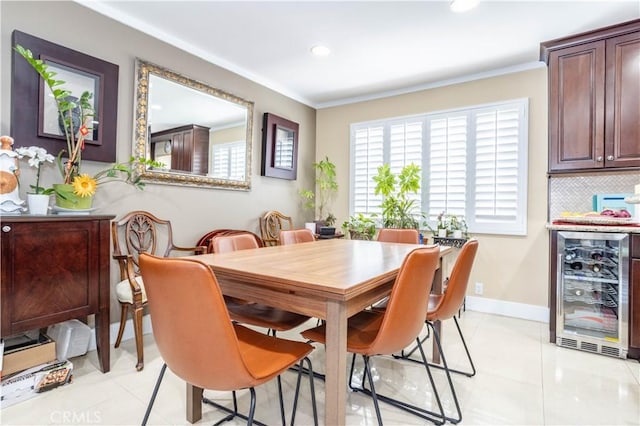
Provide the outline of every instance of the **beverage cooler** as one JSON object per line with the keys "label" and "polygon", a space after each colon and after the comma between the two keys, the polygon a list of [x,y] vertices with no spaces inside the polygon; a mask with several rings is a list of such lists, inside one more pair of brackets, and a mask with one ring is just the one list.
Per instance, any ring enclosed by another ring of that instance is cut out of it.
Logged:
{"label": "beverage cooler", "polygon": [[619,233],[575,232],[561,231],[557,233],[556,332],[556,345],[617,357],[626,358],[628,347],[629,261],[629,234]]}

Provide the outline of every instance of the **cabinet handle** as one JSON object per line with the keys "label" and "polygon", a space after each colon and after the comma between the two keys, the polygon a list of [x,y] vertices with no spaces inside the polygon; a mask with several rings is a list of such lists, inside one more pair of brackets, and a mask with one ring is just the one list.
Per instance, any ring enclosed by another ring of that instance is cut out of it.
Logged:
{"label": "cabinet handle", "polygon": [[609,155],[608,157],[607,155],[607,159],[608,161],[612,161],[614,160],[614,156],[613,155]]}
{"label": "cabinet handle", "polygon": [[595,159],[599,162],[603,161],[603,157],[601,156],[599,156]]}
{"label": "cabinet handle", "polygon": [[[563,271],[564,267],[563,254],[559,253],[557,261],[556,286],[556,323],[558,324],[562,321],[564,304],[564,284],[562,280],[563,278]],[[560,289],[561,291],[557,291]],[[564,323],[563,328],[564,330]]]}
{"label": "cabinet handle", "polygon": [[9,225],[5,225],[2,227],[2,231],[6,233],[11,231],[11,227]]}

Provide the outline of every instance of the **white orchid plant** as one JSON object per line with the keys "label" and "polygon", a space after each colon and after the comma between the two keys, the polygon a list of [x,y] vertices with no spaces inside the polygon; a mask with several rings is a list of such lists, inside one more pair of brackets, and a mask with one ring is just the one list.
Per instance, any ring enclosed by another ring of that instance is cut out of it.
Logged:
{"label": "white orchid plant", "polygon": [[40,179],[41,166],[45,163],[54,163],[55,157],[47,152],[44,148],[36,146],[31,146],[29,147],[20,147],[15,150],[19,159],[27,157],[29,166],[33,167],[37,169],[36,180],[36,185],[29,185],[34,194],[41,194],[48,195],[52,193],[54,189],[48,188],[44,188],[39,185]]}

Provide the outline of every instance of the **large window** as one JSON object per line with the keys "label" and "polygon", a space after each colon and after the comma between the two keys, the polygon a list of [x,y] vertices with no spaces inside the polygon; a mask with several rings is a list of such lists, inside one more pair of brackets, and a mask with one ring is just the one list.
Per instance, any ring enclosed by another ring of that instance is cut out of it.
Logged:
{"label": "large window", "polygon": [[407,164],[414,163],[420,165],[422,172],[421,192],[416,199],[432,226],[438,214],[444,211],[465,217],[470,232],[519,235],[526,235],[527,185],[527,146],[528,128],[527,99],[437,113],[352,124],[351,129],[351,180],[350,213],[380,214],[381,197],[374,194],[375,183],[373,179],[380,164],[389,163],[392,171],[397,173]]}

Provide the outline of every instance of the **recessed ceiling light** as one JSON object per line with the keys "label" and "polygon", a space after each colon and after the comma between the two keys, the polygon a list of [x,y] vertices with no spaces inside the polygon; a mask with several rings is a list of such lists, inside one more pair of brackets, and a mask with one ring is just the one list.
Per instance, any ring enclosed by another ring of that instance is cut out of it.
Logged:
{"label": "recessed ceiling light", "polygon": [[468,11],[472,9],[478,5],[479,0],[452,0],[450,4],[450,8],[453,12],[460,13]]}
{"label": "recessed ceiling light", "polygon": [[311,48],[311,53],[316,56],[328,56],[331,52],[331,51],[328,47],[321,45],[316,45]]}

